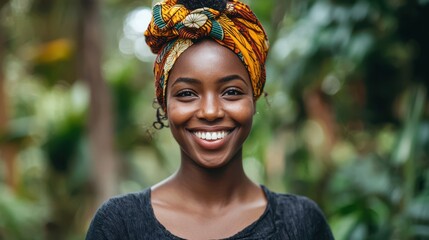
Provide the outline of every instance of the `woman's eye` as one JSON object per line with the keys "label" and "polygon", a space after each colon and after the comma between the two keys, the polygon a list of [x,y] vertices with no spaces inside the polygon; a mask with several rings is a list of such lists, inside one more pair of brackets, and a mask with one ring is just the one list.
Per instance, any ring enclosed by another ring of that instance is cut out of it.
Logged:
{"label": "woman's eye", "polygon": [[176,96],[179,97],[191,97],[196,95],[191,91],[187,90],[183,90],[185,91],[180,91],[179,94],[178,92]]}
{"label": "woman's eye", "polygon": [[236,89],[230,89],[226,91],[225,91],[224,95],[233,96],[241,95],[244,94],[240,91]]}

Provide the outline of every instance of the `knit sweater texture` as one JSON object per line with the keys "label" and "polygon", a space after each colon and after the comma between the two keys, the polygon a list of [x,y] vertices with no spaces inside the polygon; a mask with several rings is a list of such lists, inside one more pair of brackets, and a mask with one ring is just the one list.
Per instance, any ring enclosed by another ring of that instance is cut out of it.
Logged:
{"label": "knit sweater texture", "polygon": [[[275,193],[262,186],[268,201],[266,209],[259,219],[229,238],[227,240],[244,239],[305,240],[330,240],[334,238],[325,218],[318,206],[311,200],[305,197],[289,194],[283,194]],[[173,240],[182,239],[168,231],[156,218],[151,203],[151,190],[149,188],[140,192],[132,193],[112,198],[106,202],[99,208],[90,225],[86,238],[88,240],[151,239],[164,239]]]}

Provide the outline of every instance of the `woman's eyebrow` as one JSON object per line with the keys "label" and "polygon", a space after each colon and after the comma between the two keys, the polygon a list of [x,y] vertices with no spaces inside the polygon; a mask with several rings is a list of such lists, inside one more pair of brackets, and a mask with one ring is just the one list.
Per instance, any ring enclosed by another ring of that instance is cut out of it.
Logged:
{"label": "woman's eyebrow", "polygon": [[247,86],[248,84],[249,83],[245,81],[244,78],[243,78],[239,75],[231,75],[223,77],[218,80],[219,83],[223,83],[228,82],[234,80],[239,80],[243,81]]}
{"label": "woman's eyebrow", "polygon": [[[172,85],[173,86],[180,83],[195,84],[201,84],[201,80],[200,80],[193,78],[184,77],[180,77],[176,79]],[[238,80],[242,81],[247,85],[248,85],[248,81],[247,83],[240,75],[233,74],[235,75],[230,75],[223,77],[218,80],[218,83],[222,83],[229,82],[234,80]]]}
{"label": "woman's eyebrow", "polygon": [[172,85],[173,86],[179,83],[198,84],[202,83],[201,82],[200,80],[192,78],[182,77],[180,77],[176,79]]}

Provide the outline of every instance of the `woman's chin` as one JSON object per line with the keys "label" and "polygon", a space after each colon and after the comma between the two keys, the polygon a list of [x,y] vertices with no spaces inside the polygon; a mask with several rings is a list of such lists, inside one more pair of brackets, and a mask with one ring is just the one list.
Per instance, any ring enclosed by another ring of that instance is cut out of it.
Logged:
{"label": "woman's chin", "polygon": [[223,167],[228,164],[229,161],[223,159],[215,158],[205,158],[201,159],[201,157],[198,161],[194,161],[197,165],[203,168],[212,169],[220,168]]}

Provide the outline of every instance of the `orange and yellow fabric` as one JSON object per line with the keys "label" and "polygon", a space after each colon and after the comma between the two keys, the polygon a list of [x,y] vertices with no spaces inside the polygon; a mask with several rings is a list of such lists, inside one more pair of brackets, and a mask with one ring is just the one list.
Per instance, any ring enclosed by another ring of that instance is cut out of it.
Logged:
{"label": "orange and yellow fabric", "polygon": [[157,54],[154,66],[155,84],[157,101],[165,111],[166,107],[165,97],[167,84],[169,73],[178,57],[195,42],[204,38],[211,38],[220,44],[228,48],[236,54],[244,64],[249,74],[252,84],[253,94],[256,100],[262,93],[266,78],[265,67],[265,63],[269,46],[266,34],[261,24],[255,15],[246,4],[242,3],[237,0],[207,0],[203,1],[193,0],[165,0],[153,6],[153,16],[148,28],[144,34],[146,41],[153,53]]}

